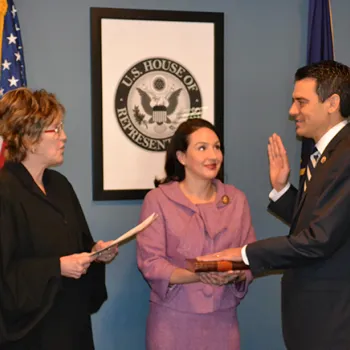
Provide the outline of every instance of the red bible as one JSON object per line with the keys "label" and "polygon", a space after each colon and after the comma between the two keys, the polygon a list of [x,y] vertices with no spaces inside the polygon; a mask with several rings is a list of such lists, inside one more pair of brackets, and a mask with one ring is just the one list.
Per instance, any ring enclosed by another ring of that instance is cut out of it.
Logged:
{"label": "red bible", "polygon": [[249,269],[249,266],[242,262],[237,262],[224,260],[220,261],[199,261],[195,259],[187,259],[186,262],[186,268],[191,271],[194,272],[223,272],[233,270],[233,271],[238,270],[242,270]]}

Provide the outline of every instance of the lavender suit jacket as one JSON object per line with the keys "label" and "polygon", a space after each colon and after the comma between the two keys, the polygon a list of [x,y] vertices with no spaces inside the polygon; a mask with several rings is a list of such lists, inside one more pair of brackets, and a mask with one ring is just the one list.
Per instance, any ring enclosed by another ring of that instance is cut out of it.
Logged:
{"label": "lavender suit jacket", "polygon": [[[208,313],[237,306],[246,293],[248,285],[252,279],[251,273],[247,271],[247,281],[234,284],[230,284],[223,286],[213,286],[199,282],[190,284],[176,285],[169,288],[170,276],[176,268],[185,268],[185,259],[211,253],[232,247],[240,247],[255,240],[255,234],[251,222],[250,210],[245,195],[233,186],[224,184],[218,180],[214,180],[217,188],[217,194],[215,202],[195,205],[186,198],[180,189],[178,182],[174,182],[160,186],[147,194],[142,207],[141,221],[154,212],[158,213],[159,217],[153,224],[137,236],[137,259],[139,268],[151,287],[151,301],[180,311],[196,313]],[[228,197],[229,201],[223,199],[224,195]]]}

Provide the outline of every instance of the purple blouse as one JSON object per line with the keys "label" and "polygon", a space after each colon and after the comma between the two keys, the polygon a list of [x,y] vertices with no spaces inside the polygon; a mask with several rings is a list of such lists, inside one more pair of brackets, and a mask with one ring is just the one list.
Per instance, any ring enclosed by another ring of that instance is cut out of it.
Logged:
{"label": "purple blouse", "polygon": [[230,284],[223,286],[213,286],[202,283],[179,284],[169,288],[170,276],[176,268],[185,268],[185,259],[192,258],[234,247],[240,247],[256,240],[254,231],[251,221],[250,211],[247,200],[244,194],[233,186],[224,184],[218,180],[214,180],[217,189],[216,202],[201,204],[193,204],[182,192],[177,181],[160,186],[147,194],[142,207],[141,221],[154,212],[158,213],[159,217],[154,223],[137,236],[137,260],[139,268],[150,285],[151,289],[151,301],[179,311],[195,313],[208,313],[237,306],[245,295],[252,276],[250,272],[246,272],[246,281],[235,284]]}

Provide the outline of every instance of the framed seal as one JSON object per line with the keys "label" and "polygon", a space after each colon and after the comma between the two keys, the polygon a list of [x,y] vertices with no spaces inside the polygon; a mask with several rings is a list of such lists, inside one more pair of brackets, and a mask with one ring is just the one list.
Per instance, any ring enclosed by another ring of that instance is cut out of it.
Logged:
{"label": "framed seal", "polygon": [[97,8],[91,8],[92,124],[93,186],[93,200],[141,199],[153,186],[153,179],[162,177],[166,147],[179,124],[189,118],[204,118],[216,125],[221,140],[223,137],[223,13],[162,11]]}

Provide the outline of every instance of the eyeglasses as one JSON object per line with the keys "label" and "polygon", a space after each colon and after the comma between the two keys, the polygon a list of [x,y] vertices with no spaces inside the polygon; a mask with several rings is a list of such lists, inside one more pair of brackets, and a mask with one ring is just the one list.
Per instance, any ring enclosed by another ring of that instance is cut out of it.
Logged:
{"label": "eyeglasses", "polygon": [[51,129],[44,130],[44,133],[55,133],[53,134],[58,135],[63,131],[64,127],[64,123],[62,122],[58,124],[55,128]]}

